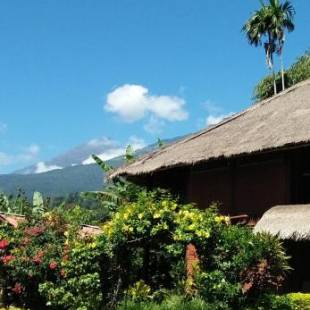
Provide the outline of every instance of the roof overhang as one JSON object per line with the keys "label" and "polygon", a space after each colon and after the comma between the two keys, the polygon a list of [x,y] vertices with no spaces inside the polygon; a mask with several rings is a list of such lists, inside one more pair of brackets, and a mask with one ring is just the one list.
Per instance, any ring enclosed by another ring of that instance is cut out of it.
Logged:
{"label": "roof overhang", "polygon": [[264,214],[260,220],[259,220],[254,229],[256,233],[266,232],[278,237],[283,240],[288,239],[299,241],[300,240],[310,240],[310,204],[304,204],[302,205],[281,205],[273,207],[266,212]]}

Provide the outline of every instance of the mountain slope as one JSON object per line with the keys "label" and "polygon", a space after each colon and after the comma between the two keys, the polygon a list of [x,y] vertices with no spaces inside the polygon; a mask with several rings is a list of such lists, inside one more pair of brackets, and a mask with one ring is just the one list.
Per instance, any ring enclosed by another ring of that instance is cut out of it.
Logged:
{"label": "mountain slope", "polygon": [[68,194],[76,192],[97,190],[103,187],[103,175],[101,170],[97,165],[91,164],[93,165],[82,166],[84,165],[65,168],[61,170],[56,170],[44,173],[38,174],[20,175],[16,174],[8,175],[0,175],[0,191],[9,194],[13,194],[17,192],[18,188],[20,188],[30,197],[34,191],[39,191],[44,194],[44,196],[54,197],[65,196]]}
{"label": "mountain slope", "polygon": [[[90,150],[82,150],[80,146],[48,162],[49,165],[60,165],[60,159],[62,165],[66,161],[69,166],[61,169],[40,173],[26,173],[34,170],[36,166],[28,167],[17,173],[5,175],[0,175],[0,192],[3,192],[7,194],[15,194],[19,188],[23,190],[29,198],[31,197],[34,191],[40,191],[44,196],[53,197],[65,196],[69,194],[84,191],[92,191],[101,189],[103,187],[104,177],[102,170],[95,164],[79,165],[72,166],[72,162],[79,157],[79,159],[88,157],[93,153],[97,154],[101,152],[94,152],[88,153]],[[118,156],[107,161],[108,164],[116,168],[124,163],[124,156]],[[153,144],[136,151],[136,156],[141,156],[152,151],[158,147],[157,144]],[[177,138],[164,141],[166,144],[174,142],[182,138],[181,136]],[[90,151],[94,151],[93,147]]]}
{"label": "mountain slope", "polygon": [[87,163],[90,159],[90,154],[102,154],[106,156],[110,155],[110,158],[116,157],[123,153],[123,149],[114,141],[105,137],[93,139],[86,143],[77,146],[71,149],[64,153],[59,155],[52,159],[45,162],[40,162],[34,165],[26,167],[22,169],[14,172],[17,174],[29,174],[47,172],[52,170],[61,169],[78,165],[88,164]]}

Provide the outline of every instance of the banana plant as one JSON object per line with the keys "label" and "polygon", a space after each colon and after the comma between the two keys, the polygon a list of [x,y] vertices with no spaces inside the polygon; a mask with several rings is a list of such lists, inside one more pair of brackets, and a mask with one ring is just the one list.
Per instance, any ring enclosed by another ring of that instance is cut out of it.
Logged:
{"label": "banana plant", "polygon": [[33,195],[33,203],[32,201],[33,206],[32,213],[37,215],[41,215],[45,212],[44,201],[42,194],[39,192],[35,191]]}
{"label": "banana plant", "polygon": [[125,154],[125,161],[128,163],[132,163],[130,162],[134,161],[135,157],[135,153],[133,148],[132,145],[129,144],[126,149]]}
{"label": "banana plant", "polygon": [[3,212],[8,213],[8,212],[10,205],[8,197],[5,194],[1,193],[0,194],[0,211]]}
{"label": "banana plant", "polygon": [[[138,186],[128,181],[122,177],[118,177],[113,180],[106,180],[106,184],[103,191],[99,191],[85,192],[81,193],[82,198],[90,199],[95,200],[100,202],[103,207],[111,214],[116,211],[119,205],[126,201],[131,201],[136,195]],[[94,160],[102,170],[105,174],[110,172],[114,169],[112,167],[95,155],[92,156]],[[132,152],[129,149],[125,156]]]}
{"label": "banana plant", "polygon": [[165,145],[164,141],[162,141],[158,136],[157,142],[158,148],[160,148],[164,147],[164,143]]}

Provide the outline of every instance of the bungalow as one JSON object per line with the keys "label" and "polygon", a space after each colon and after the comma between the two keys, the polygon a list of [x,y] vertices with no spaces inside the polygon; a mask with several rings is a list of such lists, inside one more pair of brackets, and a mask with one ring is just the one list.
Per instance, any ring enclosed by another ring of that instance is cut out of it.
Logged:
{"label": "bungalow", "polygon": [[[293,231],[298,234],[302,226],[301,221],[310,228],[310,205],[305,205],[310,202],[310,80],[306,80],[271,98],[253,105],[247,109],[228,118],[218,124],[203,130],[173,144],[169,145],[143,157],[131,164],[118,169],[109,177],[124,176],[137,183],[151,187],[161,186],[168,189],[177,194],[186,202],[194,202],[201,208],[206,208],[214,201],[220,203],[222,212],[231,216],[247,215],[249,218],[260,219],[266,211],[271,212],[265,214],[266,218],[272,215],[267,224],[260,224],[257,229],[273,227],[270,232],[286,238]],[[287,216],[281,225],[277,225],[284,219],[279,214],[280,208],[267,211],[272,207],[282,205],[283,211]],[[293,289],[303,289],[310,276],[303,280]],[[305,217],[291,216],[296,212]],[[301,239],[305,239],[304,234],[299,234]],[[298,208],[296,204],[303,205]],[[289,228],[290,233],[286,234]]]}

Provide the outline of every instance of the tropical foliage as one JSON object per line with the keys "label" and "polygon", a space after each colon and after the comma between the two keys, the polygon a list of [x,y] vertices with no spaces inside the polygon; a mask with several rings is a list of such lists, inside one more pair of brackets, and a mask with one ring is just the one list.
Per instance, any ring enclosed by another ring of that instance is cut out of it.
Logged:
{"label": "tropical foliage", "polygon": [[[281,285],[288,269],[287,260],[281,244],[277,239],[268,235],[254,235],[249,229],[230,225],[229,218],[218,214],[215,205],[206,210],[199,210],[190,204],[184,205],[164,190],[149,191],[136,187],[131,188],[130,199],[118,199],[118,208],[110,210],[110,214],[101,225],[102,233],[98,236],[85,237],[80,234],[80,223],[88,220],[87,215],[78,208],[67,212],[64,207],[46,212],[40,217],[32,215],[16,229],[6,225],[0,226],[0,268],[3,292],[3,302],[33,309],[43,308],[62,309],[91,309],[135,307],[168,307],[173,304],[194,309],[227,309],[251,307],[266,301]],[[189,279],[185,255],[188,244],[194,245],[199,259]]]}
{"label": "tropical foliage", "polygon": [[[299,57],[285,73],[286,78],[285,80],[285,84],[287,88],[292,86],[302,81],[306,80],[310,78],[310,51],[307,51],[303,56]],[[273,95],[273,76],[267,76],[258,83],[255,88],[253,97],[257,101],[263,100],[268,98]],[[276,75],[276,83],[278,89],[282,90],[281,81],[281,76],[279,71]]]}
{"label": "tropical foliage", "polygon": [[282,4],[281,0],[269,0],[268,5],[261,1],[261,8],[255,12],[245,24],[242,29],[246,34],[247,39],[251,45],[257,46],[264,45],[267,66],[272,72],[273,80],[274,94],[277,94],[277,87],[274,69],[274,54],[277,53],[281,58],[281,73],[282,89],[285,89],[285,81],[282,57],[285,39],[285,31],[290,32],[294,30],[294,26],[293,19],[295,11],[290,1],[284,1]]}

